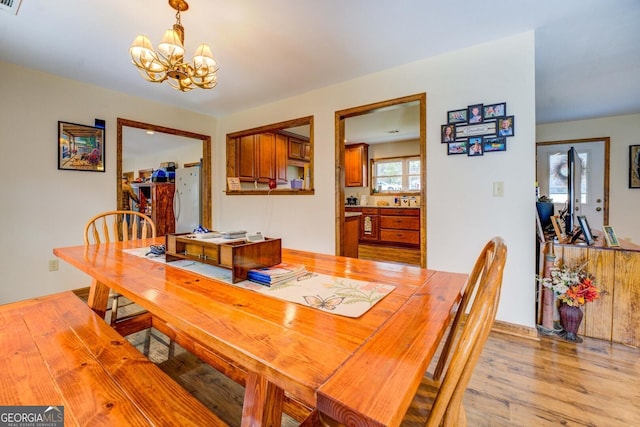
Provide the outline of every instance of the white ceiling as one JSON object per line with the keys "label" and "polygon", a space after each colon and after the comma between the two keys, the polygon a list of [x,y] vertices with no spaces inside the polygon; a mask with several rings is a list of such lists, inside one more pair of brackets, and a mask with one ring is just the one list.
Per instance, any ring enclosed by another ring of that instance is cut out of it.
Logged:
{"label": "white ceiling", "polygon": [[636,0],[501,0],[469,1],[402,0],[394,1],[349,0],[253,0],[190,0],[190,9],[182,14],[188,59],[200,42],[209,42],[221,67],[218,86],[212,90],[195,89],[188,93],[181,93],[164,84],[151,84],[140,78],[128,55],[128,47],[138,33],[146,33],[155,46],[165,30],[173,24],[175,13],[165,0],[53,1],[23,0],[17,15],[0,11],[0,60],[10,62],[217,117],[395,66],[533,29],[536,33],[536,78],[537,122],[542,123],[640,112],[640,1]]}

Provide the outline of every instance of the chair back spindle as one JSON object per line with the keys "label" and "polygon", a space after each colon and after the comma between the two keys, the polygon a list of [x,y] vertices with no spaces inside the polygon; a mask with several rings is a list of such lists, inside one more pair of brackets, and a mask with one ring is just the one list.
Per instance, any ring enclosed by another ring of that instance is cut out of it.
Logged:
{"label": "chair back spindle", "polygon": [[84,231],[84,242],[86,245],[91,244],[109,243],[119,241],[123,241],[136,240],[156,237],[156,227],[152,220],[147,215],[134,211],[118,210],[101,213],[93,217],[86,223]]}

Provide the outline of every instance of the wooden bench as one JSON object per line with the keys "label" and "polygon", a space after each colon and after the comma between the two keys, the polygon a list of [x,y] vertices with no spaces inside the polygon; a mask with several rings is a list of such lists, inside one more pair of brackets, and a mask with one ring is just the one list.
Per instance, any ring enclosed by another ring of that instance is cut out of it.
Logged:
{"label": "wooden bench", "polygon": [[137,425],[223,426],[227,425],[195,398],[164,373],[100,318],[71,291],[0,306],[0,405],[39,405],[64,407],[65,425]]}

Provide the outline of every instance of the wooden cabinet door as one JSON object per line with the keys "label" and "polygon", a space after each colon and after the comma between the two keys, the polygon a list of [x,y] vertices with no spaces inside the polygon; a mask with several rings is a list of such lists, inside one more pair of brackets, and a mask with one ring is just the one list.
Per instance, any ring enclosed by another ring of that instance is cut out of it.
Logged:
{"label": "wooden cabinet door", "polygon": [[304,142],[303,146],[302,153],[303,160],[308,161],[310,161],[311,157],[311,149],[310,142]]}
{"label": "wooden cabinet door", "polygon": [[363,214],[360,220],[360,241],[379,241],[379,218],[378,209],[374,208],[363,208],[362,210]]}
{"label": "wooden cabinet door", "polygon": [[368,144],[353,144],[345,146],[345,187],[363,187],[368,185],[367,163],[368,161]]}
{"label": "wooden cabinet door", "polygon": [[254,135],[248,136],[237,138],[237,160],[236,171],[241,181],[253,181],[257,179],[256,162],[256,144]]}
{"label": "wooden cabinet door", "polygon": [[357,216],[345,218],[344,227],[344,237],[343,256],[357,258],[358,256],[358,245],[360,229],[360,218],[361,217]]}
{"label": "wooden cabinet door", "polygon": [[276,143],[275,134],[271,133],[263,133],[258,135],[257,136],[257,177],[259,182],[268,182],[269,179],[275,179],[275,163]]}
{"label": "wooden cabinet door", "polygon": [[287,137],[283,135],[276,134],[275,147],[275,177],[278,183],[287,183],[287,166],[288,148],[288,144]]}
{"label": "wooden cabinet door", "polygon": [[175,184],[171,183],[161,183],[159,184],[153,184],[152,209],[152,219],[155,223],[158,236],[163,236],[167,234],[175,232],[175,219],[173,207],[173,201],[175,188]]}
{"label": "wooden cabinet door", "polygon": [[297,138],[292,137],[288,137],[288,158],[296,160],[303,160],[303,141]]}

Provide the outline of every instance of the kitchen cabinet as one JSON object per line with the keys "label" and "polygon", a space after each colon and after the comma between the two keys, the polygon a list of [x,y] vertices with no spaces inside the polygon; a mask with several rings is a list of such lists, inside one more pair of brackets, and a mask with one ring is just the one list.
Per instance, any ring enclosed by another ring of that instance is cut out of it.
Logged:
{"label": "kitchen cabinet", "polygon": [[346,145],[345,148],[345,187],[363,187],[368,186],[368,144],[362,143]]}
{"label": "kitchen cabinet", "polygon": [[360,221],[360,243],[369,243],[384,244],[396,246],[419,247],[420,243],[420,209],[416,208],[374,207],[345,207],[345,212],[361,212],[362,214]]}
{"label": "kitchen cabinet", "polygon": [[391,208],[380,209],[380,241],[405,245],[420,245],[420,209]]}
{"label": "kitchen cabinet", "polygon": [[355,258],[358,258],[358,245],[360,234],[360,221],[361,215],[357,213],[350,215],[345,215],[344,236],[343,256]]}
{"label": "kitchen cabinet", "polygon": [[306,162],[310,161],[311,155],[311,149],[309,140],[305,140],[299,137],[287,136],[288,148],[288,158],[291,160],[298,160]]}
{"label": "kitchen cabinet", "polygon": [[175,219],[173,207],[173,201],[175,190],[175,183],[149,183],[147,184],[134,184],[132,185],[139,199],[140,212],[144,213],[150,217],[156,226],[157,235],[161,236],[175,232]]}
{"label": "kitchen cabinet", "polygon": [[360,242],[375,242],[379,240],[379,219],[378,208],[361,208],[362,214],[360,225]]}
{"label": "kitchen cabinet", "polygon": [[274,179],[279,183],[286,183],[287,153],[287,141],[285,136],[270,132],[241,137],[236,139],[236,145],[238,149],[236,161],[236,171],[241,181],[256,181],[262,183],[267,183],[270,179]]}

